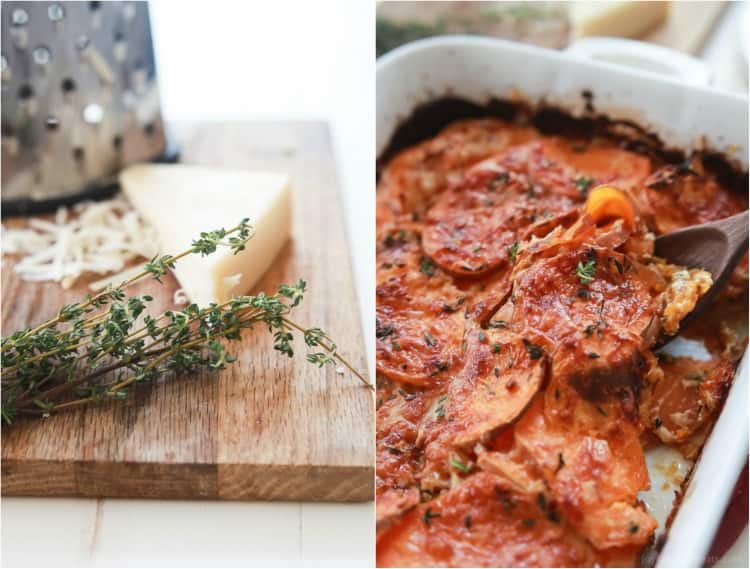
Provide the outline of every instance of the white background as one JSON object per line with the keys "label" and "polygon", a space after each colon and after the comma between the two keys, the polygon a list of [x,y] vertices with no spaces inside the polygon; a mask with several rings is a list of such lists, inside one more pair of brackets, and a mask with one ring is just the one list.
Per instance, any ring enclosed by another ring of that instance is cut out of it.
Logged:
{"label": "white background", "polygon": [[[151,9],[164,114],[168,120],[269,119],[321,119],[330,121],[346,207],[347,221],[364,330],[371,330],[374,307],[374,237],[373,233],[374,145],[374,3],[367,0],[321,2],[156,0]],[[222,503],[214,502],[7,498],[2,501],[2,565],[9,566],[366,566],[372,564],[374,528],[372,504]],[[738,5],[729,7],[702,56],[713,68],[717,87],[737,91],[747,91],[746,65],[739,56]],[[742,544],[735,562],[747,565],[747,532]],[[365,334],[371,365],[373,360],[372,334]]]}

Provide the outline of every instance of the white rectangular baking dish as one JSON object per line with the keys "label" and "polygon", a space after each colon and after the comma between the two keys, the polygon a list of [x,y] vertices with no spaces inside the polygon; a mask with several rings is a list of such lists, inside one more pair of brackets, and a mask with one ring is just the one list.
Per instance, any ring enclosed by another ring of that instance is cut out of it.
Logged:
{"label": "white rectangular baking dish", "polygon": [[[746,98],[603,62],[579,59],[565,53],[495,39],[466,36],[443,36],[408,44],[380,58],[377,67],[376,104],[376,142],[378,155],[384,150],[398,125],[419,105],[449,95],[482,104],[492,98],[521,99],[533,105],[543,100],[579,116],[584,110],[583,89],[593,92],[597,111],[616,119],[629,119],[657,134],[666,144],[687,150],[697,144],[707,143],[709,147],[734,156],[747,167],[748,147],[748,102]],[[748,353],[743,358],[722,412],[693,472],[690,483],[657,562],[657,567],[698,567],[702,565],[722,517],[736,481],[748,457]],[[672,503],[673,489],[661,490],[662,475],[654,465],[660,458],[658,452],[648,457],[654,488],[649,492],[650,498],[667,506],[656,518],[663,520]]]}

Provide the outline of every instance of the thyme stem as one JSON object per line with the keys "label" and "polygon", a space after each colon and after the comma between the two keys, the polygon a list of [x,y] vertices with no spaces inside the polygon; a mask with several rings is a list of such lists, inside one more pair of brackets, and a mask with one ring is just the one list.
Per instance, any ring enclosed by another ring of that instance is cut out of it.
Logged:
{"label": "thyme stem", "polygon": [[[291,329],[301,332],[308,347],[320,347],[324,352],[307,354],[307,360],[319,366],[337,361],[344,365],[366,386],[373,388],[348,360],[338,353],[335,343],[319,328],[305,328],[289,318],[289,312],[302,301],[306,285],[303,280],[291,285],[280,285],[276,295],[241,296],[222,303],[202,308],[192,304],[181,310],[168,310],[152,318],[146,311],[150,296],[126,296],[124,289],[137,281],[150,275],[158,281],[180,259],[190,254],[208,255],[220,247],[229,247],[236,255],[252,236],[252,227],[244,220],[234,228],[203,233],[182,253],[153,258],[144,266],[144,270],[125,280],[116,288],[111,287],[79,303],[63,306],[55,317],[31,329],[22,330],[2,339],[2,418],[9,424],[17,414],[47,414],[106,399],[127,397],[130,385],[150,381],[168,372],[192,372],[199,368],[220,369],[236,359],[219,340],[238,341],[244,329],[263,323],[274,336],[274,349],[287,356],[293,356]],[[105,378],[115,373],[114,380]]]}

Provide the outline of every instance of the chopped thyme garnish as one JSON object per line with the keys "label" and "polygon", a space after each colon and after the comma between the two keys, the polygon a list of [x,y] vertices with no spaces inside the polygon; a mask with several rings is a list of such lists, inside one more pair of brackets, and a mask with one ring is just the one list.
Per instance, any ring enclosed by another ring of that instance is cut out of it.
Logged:
{"label": "chopped thyme garnish", "polygon": [[397,340],[393,339],[391,343],[392,344],[392,348],[397,351],[401,351],[402,348],[400,344]]}
{"label": "chopped thyme garnish", "polygon": [[586,354],[589,359],[597,359],[601,356],[597,353],[593,352],[590,352]]}
{"label": "chopped thyme garnish", "polygon": [[435,411],[435,416],[438,418],[445,418],[445,404],[447,400],[447,395],[442,395],[438,400],[437,405]]}
{"label": "chopped thyme garnish", "polygon": [[519,249],[519,243],[520,242],[516,241],[508,248],[508,256],[510,260],[511,264],[515,264],[518,255]]}
{"label": "chopped thyme garnish", "polygon": [[459,460],[455,458],[450,458],[450,466],[463,473],[467,474],[471,472],[472,468],[470,465],[466,465]]}
{"label": "chopped thyme garnish", "polygon": [[500,377],[500,369],[497,367],[494,368],[494,373],[495,377]]}
{"label": "chopped thyme garnish", "polygon": [[395,238],[391,235],[390,234],[385,237],[384,242],[384,246],[389,248],[393,246],[396,242]]}
{"label": "chopped thyme garnish", "polygon": [[425,341],[428,346],[433,347],[436,345],[436,341],[434,337],[429,333],[425,333],[424,336]]}
{"label": "chopped thyme garnish", "polygon": [[430,527],[431,521],[432,519],[440,517],[441,513],[433,512],[431,508],[428,507],[423,516],[423,521],[427,527]]}
{"label": "chopped thyme garnish", "polygon": [[376,338],[381,339],[385,338],[393,333],[395,329],[394,329],[393,325],[389,324],[381,325],[376,319]]}
{"label": "chopped thyme garnish", "polygon": [[586,197],[591,186],[594,182],[593,178],[583,176],[579,176],[573,179],[573,184],[575,185],[582,197]]}
{"label": "chopped thyme garnish", "polygon": [[420,264],[420,271],[424,274],[430,277],[435,275],[435,264],[433,260],[427,257],[422,257]]}
{"label": "chopped thyme garnish", "polygon": [[464,519],[464,525],[467,530],[470,529],[471,529],[472,524],[472,520],[471,515],[466,515]]}
{"label": "chopped thyme garnish", "polygon": [[629,532],[630,534],[634,534],[638,532],[639,528],[638,524],[634,523],[635,522],[630,522],[629,528]]}
{"label": "chopped thyme garnish", "polygon": [[481,343],[484,343],[486,340],[486,334],[484,331],[480,331],[478,335],[478,338]]}
{"label": "chopped thyme garnish", "polygon": [[654,421],[654,424],[656,428],[660,428],[662,425],[662,421],[660,417],[656,417]]}
{"label": "chopped thyme garnish", "polygon": [[592,259],[585,263],[579,262],[576,269],[576,275],[580,282],[585,285],[591,283],[594,279],[596,272],[596,260]]}
{"label": "chopped thyme garnish", "polygon": [[500,344],[495,342],[495,343],[492,344],[492,349],[494,354],[500,353],[501,349],[501,348]]}
{"label": "chopped thyme garnish", "polygon": [[522,523],[525,527],[530,528],[534,526],[535,524],[535,520],[531,518],[525,518]]}
{"label": "chopped thyme garnish", "polygon": [[607,412],[600,406],[596,404],[596,408],[599,413],[604,416],[608,416]]}
{"label": "chopped thyme garnish", "polygon": [[543,348],[524,339],[523,342],[526,347],[528,352],[531,359],[534,360],[541,358],[543,354]]}
{"label": "chopped thyme garnish", "polygon": [[561,393],[559,389],[560,388],[556,388],[554,394],[556,400],[559,400]]}

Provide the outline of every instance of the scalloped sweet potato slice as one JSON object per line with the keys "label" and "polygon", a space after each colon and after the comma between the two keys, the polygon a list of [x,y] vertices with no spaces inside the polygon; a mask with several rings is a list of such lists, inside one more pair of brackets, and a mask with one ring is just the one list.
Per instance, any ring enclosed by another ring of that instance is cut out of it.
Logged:
{"label": "scalloped sweet potato slice", "polygon": [[456,288],[445,274],[428,258],[423,255],[419,242],[419,226],[415,224],[404,228],[390,228],[380,233],[377,255],[378,270],[376,288],[377,307],[376,312],[376,337],[377,371],[392,380],[419,385],[434,383],[457,363],[462,349],[464,318],[462,307],[466,295]]}
{"label": "scalloped sweet potato slice", "polygon": [[618,401],[594,403],[585,400],[573,389],[557,383],[548,385],[546,393],[536,398],[528,410],[514,427],[515,443],[540,471],[561,511],[573,525],[599,550],[617,547],[643,546],[649,541],[656,527],[656,522],[637,502],[637,493],[648,488],[649,478],[639,437],[640,429],[622,410]]}
{"label": "scalloped sweet potato slice", "polygon": [[567,567],[594,566],[598,561],[597,554],[587,543],[575,534],[558,514],[553,504],[541,495],[518,492],[510,482],[502,476],[481,472],[470,477],[457,487],[437,498],[414,509],[382,536],[377,547],[377,567]]}
{"label": "scalloped sweet potato slice", "polygon": [[391,159],[382,172],[378,185],[377,202],[390,210],[393,216],[408,214],[422,215],[449,185],[458,181],[469,166],[512,145],[527,141],[538,134],[533,128],[515,126],[497,118],[459,120],[446,128],[435,137],[404,150]]}
{"label": "scalloped sweet potato slice", "polygon": [[549,160],[566,165],[574,171],[574,178],[579,180],[578,185],[582,188],[583,184],[580,179],[592,180],[584,185],[591,187],[601,184],[612,184],[624,190],[641,187],[651,172],[651,162],[647,157],[625,150],[609,146],[599,146],[593,145],[581,151],[577,143],[558,137],[550,137],[544,140],[545,155]]}
{"label": "scalloped sweet potato slice", "polygon": [[581,334],[595,341],[598,332],[606,329],[621,330],[636,338],[644,335],[655,316],[657,311],[651,292],[639,277],[628,259],[615,251],[582,243],[554,251],[553,256],[537,259],[514,277],[512,315],[510,321],[512,329],[520,334],[531,334],[544,340],[550,348],[561,345],[566,337]]}
{"label": "scalloped sweet potato slice", "polygon": [[660,234],[691,225],[704,223],[725,218],[748,209],[748,195],[725,190],[713,177],[672,165],[666,165],[655,171],[645,183],[645,197],[652,210],[655,228]]}
{"label": "scalloped sweet potato slice", "polygon": [[641,395],[640,407],[641,421],[665,443],[672,444],[684,442],[702,429],[716,413],[728,390],[734,376],[735,362],[722,358],[714,358],[709,361],[699,361],[689,357],[672,357],[664,355],[660,359],[659,366],[663,374],[656,383],[646,387]]}
{"label": "scalloped sweet potato slice", "polygon": [[528,216],[524,210],[512,205],[488,207],[467,210],[458,210],[448,217],[425,227],[423,242],[425,252],[443,269],[459,276],[478,276],[508,265],[511,259],[511,247],[518,239],[519,232],[529,225]]}
{"label": "scalloped sweet potato slice", "polygon": [[471,459],[471,447],[478,441],[486,442],[492,433],[509,425],[519,417],[540,388],[545,378],[545,362],[537,353],[530,352],[522,340],[504,331],[475,329],[467,332],[464,366],[443,391],[439,410],[425,416],[421,425],[418,439],[424,447],[422,460],[423,466],[419,474],[422,488],[429,491],[449,487],[451,477],[466,475],[470,468],[464,457]]}
{"label": "scalloped sweet potato slice", "polygon": [[531,230],[538,235],[541,221],[569,213],[582,198],[572,182],[572,173],[544,157],[544,145],[537,141],[512,148],[473,167],[461,182],[442,194],[433,207],[428,211],[424,237],[425,250],[442,268],[456,275],[475,276],[509,265],[512,260],[510,249],[514,242],[525,239]]}
{"label": "scalloped sweet potato slice", "polygon": [[418,426],[431,404],[433,393],[423,391],[412,393],[400,389],[395,391],[378,406],[376,426],[376,519],[379,532],[398,516],[420,502],[420,493],[416,474],[416,466],[419,453],[417,442]]}
{"label": "scalloped sweet potato slice", "polygon": [[467,334],[467,345],[464,367],[448,387],[448,397],[445,408],[448,428],[451,433],[451,443],[460,446],[475,442],[484,435],[517,419],[540,388],[544,379],[545,368],[543,359],[535,353],[531,353],[520,339],[508,341],[508,335],[497,330],[473,330]]}

